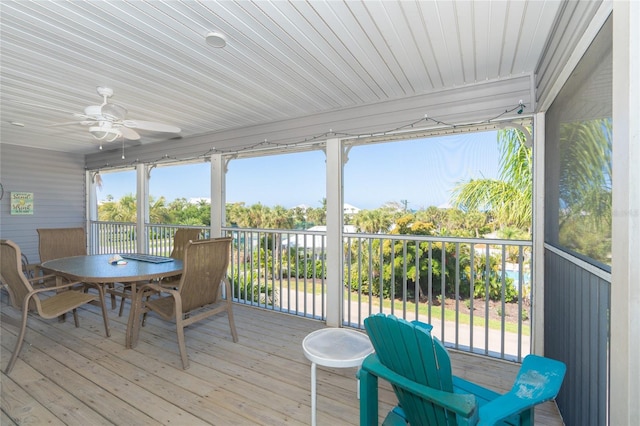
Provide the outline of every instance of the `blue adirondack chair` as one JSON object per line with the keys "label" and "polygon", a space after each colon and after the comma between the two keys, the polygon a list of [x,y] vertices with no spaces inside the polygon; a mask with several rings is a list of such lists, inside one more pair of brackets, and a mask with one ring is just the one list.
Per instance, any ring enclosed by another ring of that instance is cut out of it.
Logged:
{"label": "blue adirondack chair", "polygon": [[391,315],[377,314],[365,319],[365,328],[376,351],[365,359],[359,372],[360,386],[360,426],[378,425],[378,378],[390,381],[400,403],[385,418],[383,425],[489,425],[533,425],[533,406],[555,398],[561,386],[567,368],[562,362],[534,355],[525,357],[512,389],[507,394],[500,394],[452,375],[450,359],[445,346],[436,338],[431,336],[431,325],[416,321],[412,322]]}

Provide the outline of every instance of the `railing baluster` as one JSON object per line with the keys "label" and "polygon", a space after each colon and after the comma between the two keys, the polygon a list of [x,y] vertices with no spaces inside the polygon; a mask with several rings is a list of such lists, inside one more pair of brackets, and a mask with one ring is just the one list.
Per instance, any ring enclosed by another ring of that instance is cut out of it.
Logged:
{"label": "railing baluster", "polygon": [[454,293],[455,303],[455,329],[454,346],[457,350],[459,347],[459,336],[460,322],[459,311],[460,289],[460,243],[457,242],[455,245],[456,249],[455,254],[455,265],[456,263],[455,272],[456,270],[455,279],[455,289]]}
{"label": "railing baluster", "polygon": [[442,244],[441,255],[441,281],[440,296],[441,318],[441,339],[446,342],[445,329],[446,322],[445,319],[445,314],[446,302],[445,298],[446,294],[446,272],[445,274],[447,264],[446,257],[446,244],[443,240]]}
{"label": "railing baluster", "polygon": [[[504,358],[519,360],[529,352],[530,343],[528,322],[532,314],[526,311],[531,293],[530,286],[531,242],[469,238],[344,233],[344,260],[343,285],[338,286],[345,304],[343,325],[362,328],[365,316],[380,312],[391,313],[409,319],[432,323],[445,343],[459,349]],[[232,295],[234,301],[259,307],[322,320],[326,319],[326,232],[305,230],[243,229],[228,227],[222,233],[233,237],[229,275],[233,284]],[[136,232],[145,232],[147,252],[168,256],[173,246],[175,232],[180,225],[150,224],[138,231],[135,224],[91,221],[89,225],[89,246],[91,253],[122,253],[136,251]],[[454,319],[447,320],[447,296],[454,299]],[[491,309],[500,310],[499,325],[493,326]],[[507,316],[507,309],[517,306],[517,317],[510,321]],[[210,229],[202,226],[202,236],[209,237]],[[436,290],[439,294],[439,306],[433,305]],[[478,306],[485,309],[483,314],[473,312]],[[480,330],[484,330],[484,339],[475,337]],[[473,298],[477,284],[479,292],[478,301]],[[517,263],[509,258],[517,251]],[[462,311],[465,306],[469,308],[468,315]],[[517,302],[511,299],[515,293]]]}

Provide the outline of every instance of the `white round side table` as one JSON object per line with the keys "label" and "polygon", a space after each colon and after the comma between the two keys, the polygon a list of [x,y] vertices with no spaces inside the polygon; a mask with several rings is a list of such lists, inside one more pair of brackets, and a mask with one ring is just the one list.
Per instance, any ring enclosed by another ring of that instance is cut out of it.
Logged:
{"label": "white round side table", "polygon": [[329,367],[341,368],[356,367],[361,365],[365,357],[373,352],[373,347],[368,337],[365,333],[359,332],[351,329],[339,328],[326,328],[312,332],[304,338],[302,345],[305,356],[311,361],[311,398],[312,426],[316,426],[316,369],[317,365]]}

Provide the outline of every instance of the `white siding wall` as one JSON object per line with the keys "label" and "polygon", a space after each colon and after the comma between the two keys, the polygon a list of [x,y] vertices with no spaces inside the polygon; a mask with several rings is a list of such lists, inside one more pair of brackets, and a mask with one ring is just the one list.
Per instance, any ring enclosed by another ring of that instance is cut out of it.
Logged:
{"label": "white siding wall", "polygon": [[[6,193],[0,202],[0,238],[16,241],[31,263],[39,262],[37,228],[53,227],[76,227],[85,225],[85,181],[84,156],[24,147],[2,143],[0,147],[0,180]],[[30,192],[34,193],[34,215],[10,215],[10,195],[11,191]]]}

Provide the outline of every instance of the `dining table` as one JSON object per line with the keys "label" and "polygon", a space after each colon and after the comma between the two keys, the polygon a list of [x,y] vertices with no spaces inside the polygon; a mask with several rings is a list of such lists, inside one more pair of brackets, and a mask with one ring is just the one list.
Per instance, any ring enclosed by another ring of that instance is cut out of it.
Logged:
{"label": "dining table", "polygon": [[131,286],[132,302],[128,318],[125,339],[125,347],[132,348],[132,332],[136,320],[134,307],[137,296],[136,284],[148,282],[182,274],[183,268],[183,262],[178,259],[157,263],[147,261],[130,259],[123,259],[114,262],[114,254],[98,254],[67,257],[50,260],[42,263],[41,268],[55,275],[60,279],[65,278],[75,281],[100,284],[106,287],[112,284],[119,283],[127,284]]}

